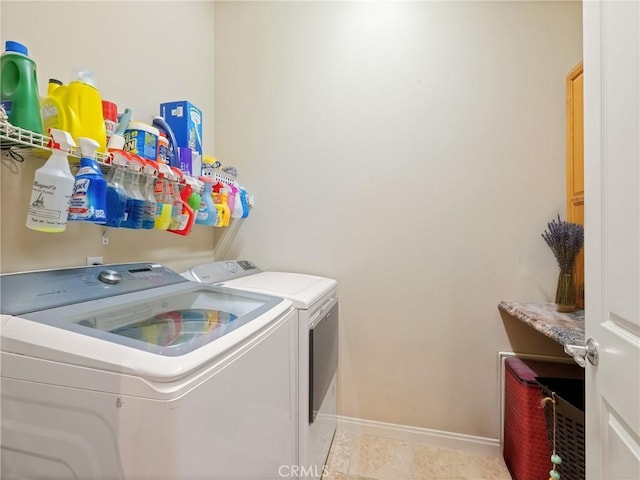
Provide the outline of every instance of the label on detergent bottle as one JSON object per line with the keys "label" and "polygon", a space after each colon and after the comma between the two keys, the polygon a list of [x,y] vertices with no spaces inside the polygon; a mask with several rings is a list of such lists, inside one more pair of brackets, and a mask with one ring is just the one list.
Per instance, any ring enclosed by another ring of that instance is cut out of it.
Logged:
{"label": "label on detergent bottle", "polygon": [[32,221],[41,225],[47,228],[65,228],[67,219],[67,211],[71,195],[65,195],[61,197],[56,195],[57,186],[55,183],[51,184],[44,184],[35,178],[33,185],[31,198],[28,210],[28,214]]}
{"label": "label on detergent bottle", "polygon": [[[85,179],[77,179],[74,186],[69,205],[69,220],[90,220],[96,222],[106,222],[106,214],[104,210],[100,209],[96,209],[91,204],[88,193],[91,180],[87,178]],[[84,167],[79,169],[78,176],[82,174],[93,173],[93,169],[89,167]]]}
{"label": "label on detergent bottle", "polygon": [[44,129],[46,131],[51,128],[60,128],[59,112],[57,107],[51,103],[48,102],[43,104],[41,111]]}
{"label": "label on detergent bottle", "polygon": [[169,143],[167,138],[163,136],[158,137],[157,150],[157,161],[161,163],[168,164],[169,147]]}
{"label": "label on detergent bottle", "polygon": [[69,207],[69,213],[71,217],[79,219],[85,219],[90,216],[89,207],[89,200],[88,202],[87,194],[90,183],[90,179],[80,179],[75,182]]}
{"label": "label on detergent bottle", "polygon": [[2,107],[5,111],[8,117],[9,116],[10,116],[12,108],[13,102],[12,100],[5,100],[1,102],[0,103]]}
{"label": "label on detergent bottle", "polygon": [[102,108],[105,126],[107,141],[116,132],[118,124],[117,123],[117,106],[115,103],[104,100],[102,100]]}
{"label": "label on detergent bottle", "polygon": [[188,213],[184,212],[179,216],[179,220],[178,227],[176,230],[184,230],[186,227],[188,223],[189,217]]}
{"label": "label on detergent bottle", "polygon": [[196,220],[200,222],[204,222],[208,219],[209,215],[209,214],[206,203],[204,201],[200,201],[200,206],[197,212],[196,216]]}
{"label": "label on detergent bottle", "polygon": [[154,190],[154,194],[157,201],[156,216],[154,224],[154,229],[165,230],[170,226],[172,216],[173,204],[164,203],[164,196],[163,179],[157,179]]}

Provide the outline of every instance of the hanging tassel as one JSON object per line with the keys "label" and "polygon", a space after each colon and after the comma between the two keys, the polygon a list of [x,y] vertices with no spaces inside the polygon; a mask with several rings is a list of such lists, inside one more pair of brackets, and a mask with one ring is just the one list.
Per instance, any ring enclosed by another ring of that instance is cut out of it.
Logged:
{"label": "hanging tassel", "polygon": [[544,407],[547,403],[551,402],[553,410],[553,428],[552,449],[553,451],[550,459],[552,464],[552,469],[549,473],[550,477],[549,480],[560,480],[561,476],[559,472],[556,471],[557,466],[561,464],[562,460],[560,456],[556,453],[556,434],[557,426],[556,405],[555,392],[552,392],[552,397],[547,397],[543,398],[541,402],[541,406]]}

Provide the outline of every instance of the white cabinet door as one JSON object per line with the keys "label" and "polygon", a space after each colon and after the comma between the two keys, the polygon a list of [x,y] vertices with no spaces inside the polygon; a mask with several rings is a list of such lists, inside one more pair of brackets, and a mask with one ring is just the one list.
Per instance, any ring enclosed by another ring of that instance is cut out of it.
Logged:
{"label": "white cabinet door", "polygon": [[593,338],[599,345],[599,362],[595,366],[588,363],[586,369],[586,459],[587,479],[600,480],[640,479],[640,146],[640,27],[640,7],[638,1],[590,1],[583,2],[584,40],[585,137],[585,214],[586,338]]}

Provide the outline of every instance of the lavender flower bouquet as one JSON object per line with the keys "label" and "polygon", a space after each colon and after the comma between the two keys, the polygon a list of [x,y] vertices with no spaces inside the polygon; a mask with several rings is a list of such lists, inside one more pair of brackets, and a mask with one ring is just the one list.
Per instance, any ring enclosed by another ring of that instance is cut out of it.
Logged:
{"label": "lavender flower bouquet", "polygon": [[561,220],[559,214],[558,217],[547,224],[548,229],[541,235],[552,251],[560,267],[560,271],[556,293],[556,302],[558,311],[562,311],[566,312],[575,310],[576,302],[576,293],[573,275],[573,269],[577,255],[583,247],[584,237],[584,230],[582,225],[568,222]]}

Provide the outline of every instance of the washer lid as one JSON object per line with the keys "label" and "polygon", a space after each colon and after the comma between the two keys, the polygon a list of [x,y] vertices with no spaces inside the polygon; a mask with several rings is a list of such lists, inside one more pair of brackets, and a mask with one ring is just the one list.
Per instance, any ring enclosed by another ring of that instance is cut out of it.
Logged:
{"label": "washer lid", "polygon": [[23,314],[21,318],[148,352],[165,357],[175,357],[184,355],[204,346],[249,323],[281,303],[283,299],[250,292],[243,292],[215,286],[186,282],[174,286],[164,287],[71,305]]}
{"label": "washer lid", "polygon": [[173,381],[212,361],[221,354],[240,345],[291,310],[291,302],[280,298],[199,283],[185,281],[177,284],[144,290],[12,316],[2,316],[3,327],[0,333],[2,352],[87,367],[130,374],[161,382]]}
{"label": "washer lid", "polygon": [[283,297],[291,301],[296,309],[307,309],[325,295],[336,288],[338,281],[328,278],[304,274],[281,272],[264,272],[243,277],[221,283],[221,285],[248,291]]}

